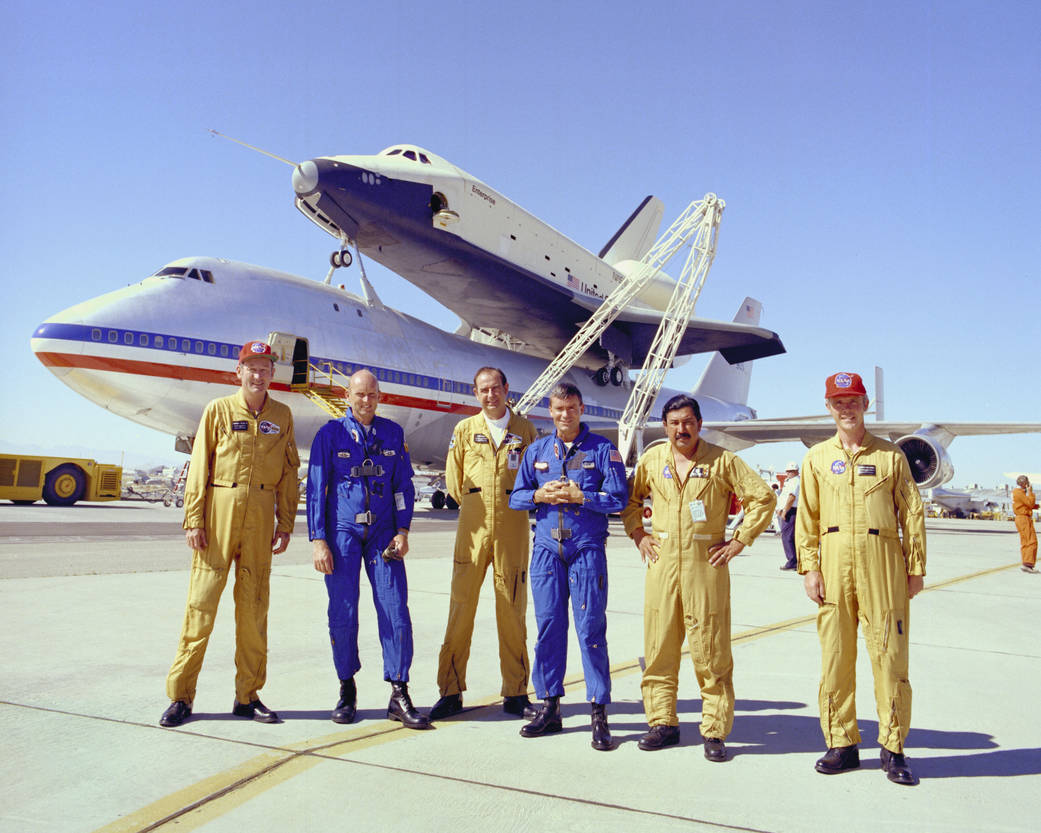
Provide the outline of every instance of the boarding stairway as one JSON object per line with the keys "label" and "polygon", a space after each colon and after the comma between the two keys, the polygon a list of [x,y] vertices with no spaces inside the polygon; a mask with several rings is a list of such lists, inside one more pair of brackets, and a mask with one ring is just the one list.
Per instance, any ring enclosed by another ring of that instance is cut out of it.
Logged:
{"label": "boarding stairway", "polygon": [[290,388],[293,392],[302,393],[318,406],[335,418],[341,418],[347,413],[346,393],[349,386],[349,377],[334,367],[331,362],[324,362],[325,368],[309,362],[306,382],[290,384]]}

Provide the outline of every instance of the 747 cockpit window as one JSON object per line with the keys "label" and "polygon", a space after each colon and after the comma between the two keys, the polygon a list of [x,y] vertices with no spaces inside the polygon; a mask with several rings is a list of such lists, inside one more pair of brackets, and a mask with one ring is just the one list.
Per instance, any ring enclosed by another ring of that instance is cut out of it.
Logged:
{"label": "747 cockpit window", "polygon": [[152,276],[159,277],[173,277],[194,279],[213,284],[214,282],[212,271],[195,268],[167,266],[160,269]]}

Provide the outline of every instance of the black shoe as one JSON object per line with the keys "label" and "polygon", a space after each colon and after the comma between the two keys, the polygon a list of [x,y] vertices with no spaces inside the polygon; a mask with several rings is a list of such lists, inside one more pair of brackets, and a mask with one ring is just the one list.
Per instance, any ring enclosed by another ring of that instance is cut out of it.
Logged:
{"label": "black shoe", "polygon": [[236,716],[250,718],[257,722],[269,724],[280,723],[277,713],[267,708],[258,698],[247,704],[241,704],[236,700],[233,705],[232,714]]}
{"label": "black shoe", "polygon": [[540,710],[539,706],[532,704],[527,695],[508,696],[504,698],[503,707],[503,712],[531,720],[538,716]]}
{"label": "black shoe", "polygon": [[599,751],[608,751],[613,750],[614,746],[607,721],[606,708],[605,704],[592,703],[592,713],[591,722],[592,736],[591,747]]}
{"label": "black shoe", "polygon": [[859,751],[856,743],[848,746],[829,748],[826,754],[815,762],[816,771],[823,774],[836,774],[860,767]]}
{"label": "black shoe", "polygon": [[519,730],[522,737],[533,738],[562,731],[562,721],[559,710],[559,697],[551,697],[545,699],[543,704],[535,718]]}
{"label": "black shoe", "polygon": [[430,720],[437,720],[449,717],[458,713],[463,709],[463,702],[461,693],[443,695],[434,705],[429,714]]}
{"label": "black shoe", "polygon": [[400,721],[406,728],[415,729],[430,729],[430,719],[416,710],[413,705],[407,689],[407,683],[402,681],[391,681],[392,689],[392,695],[388,704],[387,717],[392,720]]}
{"label": "black shoe", "polygon": [[680,735],[679,727],[659,724],[652,726],[648,732],[641,738],[638,744],[638,748],[644,751],[656,751],[679,743]]}
{"label": "black shoe", "polygon": [[707,738],[704,743],[704,755],[707,760],[715,762],[725,762],[727,759],[727,754],[725,744],[722,739],[712,738]]}
{"label": "black shoe", "polygon": [[794,566],[782,565],[779,569],[783,571],[789,571],[796,570],[796,566]]}
{"label": "black shoe", "polygon": [[917,785],[917,780],[913,774],[905,757],[902,753],[894,753],[883,747],[880,754],[881,766],[882,770],[886,772],[888,780],[901,785]]}
{"label": "black shoe", "polygon": [[180,725],[185,722],[192,712],[192,707],[187,702],[178,700],[172,702],[162,715],[159,721],[159,725],[166,727],[175,727]]}
{"label": "black shoe", "polygon": [[356,702],[357,698],[356,685],[353,677],[340,681],[340,692],[339,699],[331,715],[331,721],[340,724],[349,724],[354,721],[356,714]]}

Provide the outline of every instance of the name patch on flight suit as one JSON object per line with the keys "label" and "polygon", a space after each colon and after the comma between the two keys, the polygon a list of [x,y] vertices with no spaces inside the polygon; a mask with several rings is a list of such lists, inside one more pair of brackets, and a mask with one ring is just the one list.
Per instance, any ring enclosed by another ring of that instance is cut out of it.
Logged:
{"label": "name patch on flight suit", "polygon": [[830,469],[832,473],[837,474],[843,474],[846,469],[846,465],[845,461],[841,460],[836,460],[832,462]]}
{"label": "name patch on flight suit", "polygon": [[351,454],[350,451],[341,451],[337,452],[337,456],[340,458],[350,458]]}
{"label": "name patch on flight suit", "polygon": [[384,449],[382,452],[383,456],[395,456],[396,452],[392,449]]}
{"label": "name patch on flight suit", "polygon": [[232,431],[244,431],[248,430],[248,421],[243,420],[241,421],[233,421],[231,424]]}
{"label": "name patch on flight suit", "polygon": [[859,476],[876,476],[876,465],[858,465],[856,468],[856,474]]}
{"label": "name patch on flight suit", "polygon": [[480,443],[487,444],[489,443],[489,439],[486,435],[482,434],[475,434],[473,438],[475,443]]}
{"label": "name patch on flight suit", "polygon": [[545,461],[539,461],[534,463],[534,468],[536,471],[545,472],[549,470],[549,463]]}
{"label": "name patch on flight suit", "polygon": [[596,467],[595,461],[582,461],[582,469],[595,469]]}
{"label": "name patch on flight suit", "polygon": [[260,433],[268,435],[279,434],[281,430],[279,425],[266,420],[260,422],[258,428]]}

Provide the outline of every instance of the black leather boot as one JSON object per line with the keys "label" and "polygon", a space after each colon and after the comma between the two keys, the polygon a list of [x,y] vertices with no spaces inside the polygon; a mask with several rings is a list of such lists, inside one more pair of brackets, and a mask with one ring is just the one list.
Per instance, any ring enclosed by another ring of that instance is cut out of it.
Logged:
{"label": "black leather boot", "polygon": [[339,699],[331,715],[332,721],[341,724],[349,724],[354,721],[356,714],[356,702],[357,698],[356,685],[353,677],[340,681],[340,692]]}
{"label": "black leather boot", "polygon": [[599,751],[611,751],[614,747],[607,721],[606,707],[604,704],[592,703],[592,715],[591,720],[592,736],[591,747]]}
{"label": "black leather boot", "polygon": [[520,729],[520,734],[524,737],[531,738],[562,731],[562,721],[559,710],[559,697],[551,697],[545,699],[542,707],[536,717]]}
{"label": "black leather boot", "polygon": [[430,723],[429,718],[415,709],[413,705],[407,689],[407,683],[402,681],[391,681],[392,689],[392,695],[388,704],[387,717],[392,720],[400,721],[406,728],[417,729],[430,729]]}

